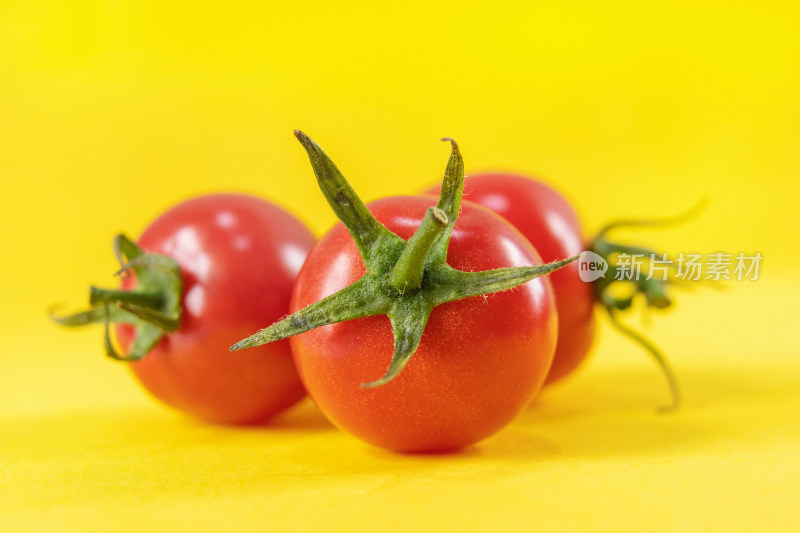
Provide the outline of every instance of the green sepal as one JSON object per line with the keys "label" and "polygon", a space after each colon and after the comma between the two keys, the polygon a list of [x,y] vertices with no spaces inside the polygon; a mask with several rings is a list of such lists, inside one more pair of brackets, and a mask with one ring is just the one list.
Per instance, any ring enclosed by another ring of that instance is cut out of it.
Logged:
{"label": "green sepal", "polygon": [[365,388],[373,388],[385,384],[399,375],[418,348],[425,328],[434,306],[427,299],[424,294],[419,293],[402,304],[395,306],[388,314],[391,323],[394,339],[394,350],[388,369],[380,379],[369,383],[361,384]]}
{"label": "green sepal", "polygon": [[367,274],[356,282],[319,301],[309,305],[231,346],[232,351],[258,346],[300,334],[325,325],[369,316],[388,313],[391,306],[390,300],[379,293],[373,291],[374,283],[371,275]]}
{"label": "green sepal", "polygon": [[305,149],[309,158],[319,186],[329,204],[339,219],[348,230],[357,246],[368,270],[375,264],[388,241],[402,242],[402,240],[387,229],[372,215],[333,162],[319,146],[300,130],[295,130],[294,134]]}
{"label": "green sepal", "polygon": [[446,166],[437,207],[444,212],[449,221],[448,225],[433,244],[429,254],[429,262],[432,264],[445,263],[451,234],[460,211],[464,184],[464,166],[463,159],[456,141],[450,138],[443,138],[442,141],[451,143],[451,152]]}
{"label": "green sepal", "polygon": [[451,267],[445,263],[438,265],[430,270],[430,281],[433,286],[431,296],[436,305],[474,296],[494,293],[510,289],[541,276],[549,274],[576,260],[580,256],[575,256],[566,259],[541,265],[500,268],[486,271],[470,272],[462,272]]}

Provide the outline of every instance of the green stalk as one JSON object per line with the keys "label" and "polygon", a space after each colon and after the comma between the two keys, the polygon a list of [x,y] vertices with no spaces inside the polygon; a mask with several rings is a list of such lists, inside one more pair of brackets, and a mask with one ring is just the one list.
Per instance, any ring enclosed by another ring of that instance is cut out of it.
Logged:
{"label": "green stalk", "polygon": [[633,281],[634,293],[624,298],[615,298],[613,287],[618,283],[631,283],[631,280],[619,280],[614,279],[621,266],[619,260],[620,255],[634,256],[639,254],[642,258],[665,257],[661,254],[646,248],[621,244],[607,240],[607,233],[622,228],[659,227],[667,227],[681,224],[698,215],[707,205],[707,199],[703,198],[688,210],[676,216],[658,219],[622,220],[609,223],[600,230],[592,242],[591,251],[602,257],[610,265],[605,276],[594,281],[593,286],[597,299],[608,314],[612,326],[641,347],[650,355],[662,371],[668,383],[672,399],[671,405],[661,408],[663,412],[673,410],[681,403],[681,395],[676,376],[667,358],[655,344],[638,332],[623,323],[616,314],[621,311],[631,308],[637,298],[642,299],[647,308],[665,309],[673,303],[668,294],[667,287],[674,282],[674,276],[663,279],[642,277]]}
{"label": "green stalk", "polygon": [[156,309],[160,307],[163,303],[163,296],[157,292],[149,292],[130,290],[105,289],[91,286],[90,291],[89,305],[94,306],[108,303],[117,304],[125,304]]}
{"label": "green stalk", "polygon": [[434,241],[447,227],[449,219],[443,210],[434,207],[429,208],[419,227],[415,233],[409,240],[392,271],[390,281],[392,285],[401,293],[410,290],[415,290],[420,288],[425,270],[426,259]]}
{"label": "green stalk", "polygon": [[[108,289],[90,286],[89,309],[68,315],[60,316],[50,315],[54,321],[65,326],[76,327],[96,323],[104,323],[104,345],[106,353],[111,358],[128,361],[140,359],[148,354],[164,335],[177,330],[181,323],[181,304],[182,276],[180,266],[171,258],[158,254],[146,253],[127,236],[120,234],[114,238],[113,248],[120,264],[119,274],[131,270],[136,280],[136,286],[130,290]],[[135,326],[136,336],[127,354],[118,353],[111,338],[111,323],[127,323]]]}

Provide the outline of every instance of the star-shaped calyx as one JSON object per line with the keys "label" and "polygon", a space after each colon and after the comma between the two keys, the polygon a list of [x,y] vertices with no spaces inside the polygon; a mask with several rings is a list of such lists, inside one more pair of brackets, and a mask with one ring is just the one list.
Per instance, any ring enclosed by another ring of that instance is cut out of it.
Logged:
{"label": "star-shaped calyx", "polygon": [[383,377],[361,386],[374,387],[387,383],[399,374],[417,349],[432,309],[441,304],[478,295],[494,293],[515,287],[535,278],[552,272],[575,260],[578,256],[543,265],[504,268],[475,272],[465,272],[453,268],[446,263],[449,240],[460,209],[464,178],[464,165],[458,146],[454,140],[447,138],[451,145],[451,152],[444,176],[440,197],[436,206],[429,208],[414,235],[406,241],[383,226],[370,212],[335,165],[319,146],[297,129],[295,135],[306,150],[321,190],[329,204],[351,235],[363,260],[366,272],[359,280],[335,293],[294,313],[232,346],[232,350],[248,348],[287,338],[329,324],[374,315],[387,315],[391,323],[394,337],[394,352],[388,368]]}
{"label": "star-shaped calyx", "polygon": [[[81,326],[93,323],[103,323],[105,327],[104,347],[108,356],[118,360],[135,361],[145,357],[165,335],[179,329],[182,315],[181,296],[183,279],[181,269],[177,262],[168,256],[146,252],[124,234],[118,234],[113,241],[114,252],[120,264],[119,276],[135,276],[135,287],[129,290],[99,288],[94,286],[90,287],[89,310],[63,316],[50,315],[55,322],[68,326]],[[135,326],[136,335],[126,354],[119,354],[111,338],[110,329],[111,323],[126,323]]]}

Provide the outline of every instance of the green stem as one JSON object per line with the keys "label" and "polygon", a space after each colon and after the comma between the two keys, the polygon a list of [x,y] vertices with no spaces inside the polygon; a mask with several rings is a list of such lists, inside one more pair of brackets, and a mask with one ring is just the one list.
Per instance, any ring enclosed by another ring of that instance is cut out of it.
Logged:
{"label": "green stem", "polygon": [[649,219],[627,219],[614,221],[606,225],[598,232],[597,237],[602,239],[609,232],[615,229],[626,227],[630,228],[637,227],[667,227],[676,226],[684,223],[699,215],[707,206],[709,202],[708,197],[703,197],[687,210],[674,216],[668,217]]}
{"label": "green stem", "polygon": [[163,304],[163,296],[157,292],[131,291],[112,289],[105,289],[91,286],[89,304],[92,306],[109,303],[119,303],[133,305],[139,307],[154,309],[159,309]]}
{"label": "green stem", "polygon": [[639,290],[645,295],[647,306],[659,309],[664,309],[670,306],[672,302],[667,294],[664,281],[653,279],[648,280],[644,279],[640,283],[641,288]]}
{"label": "green stem", "polygon": [[425,270],[427,256],[435,239],[445,230],[449,222],[449,218],[444,211],[436,207],[432,207],[427,210],[426,214],[417,230],[407,243],[392,271],[390,281],[391,285],[401,293],[420,288]]}
{"label": "green stem", "polygon": [[[617,317],[617,313],[631,308],[636,298],[643,296],[646,307],[661,309],[669,307],[672,303],[667,292],[667,286],[676,282],[674,275],[669,275],[669,269],[663,277],[649,277],[642,271],[638,271],[638,277],[634,279],[624,276],[616,277],[624,268],[626,275],[635,272],[634,259],[644,263],[664,259],[666,254],[659,254],[645,248],[620,244],[608,240],[606,236],[609,232],[621,228],[650,227],[666,227],[680,224],[697,215],[704,209],[708,202],[704,197],[687,211],[675,216],[658,219],[622,220],[609,223],[600,230],[592,242],[591,249],[608,263],[608,270],[605,276],[593,281],[593,287],[599,301],[608,314],[612,325],[620,332],[641,346],[653,359],[663,372],[668,382],[673,400],[671,405],[660,410],[667,411],[675,409],[681,401],[677,380],[668,360],[655,344],[641,334],[621,322]],[[623,283],[633,283],[634,291],[632,295],[621,298],[615,295],[613,287]],[[667,269],[675,267],[668,263]]]}
{"label": "green stem", "polygon": [[641,346],[653,359],[660,368],[667,380],[673,402],[669,405],[660,407],[658,411],[665,412],[669,412],[678,408],[682,400],[680,390],[676,376],[667,358],[654,344],[641,334],[621,322],[616,315],[616,310],[609,307],[605,307],[611,323],[617,330]]}

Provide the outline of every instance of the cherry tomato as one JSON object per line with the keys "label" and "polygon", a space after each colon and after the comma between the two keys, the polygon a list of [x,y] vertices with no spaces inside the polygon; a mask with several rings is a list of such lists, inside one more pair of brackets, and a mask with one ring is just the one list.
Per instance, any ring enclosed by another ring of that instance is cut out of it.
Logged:
{"label": "cherry tomato", "polygon": [[[490,209],[501,216],[521,232],[531,242],[545,263],[580,254],[585,248],[583,233],[577,214],[566,199],[551,187],[533,179],[517,175],[496,173],[467,176],[464,183],[464,200],[478,204]],[[550,384],[563,378],[575,370],[588,354],[594,337],[595,325],[594,305],[595,297],[591,284],[581,281],[578,271],[578,262],[574,262],[549,275],[555,297],[558,316],[558,336],[553,364],[544,384]],[[438,186],[428,192],[438,194]]]}
{"label": "cherry tomato", "polygon": [[[294,366],[288,341],[277,342],[244,352],[230,353],[227,347],[235,340],[272,320],[276,320],[287,314],[294,279],[315,239],[309,230],[288,212],[264,200],[244,195],[222,194],[195,198],[175,206],[158,217],[141,235],[139,245],[143,250],[172,257],[180,266],[183,276],[181,325],[178,330],[165,335],[147,355],[130,363],[131,369],[147,390],[166,404],[210,422],[236,424],[251,424],[263,422],[302,399],[305,393]],[[123,350],[128,350],[136,333],[135,326],[117,323],[117,336]],[[131,289],[137,281],[131,276],[124,278],[123,288]]]}
{"label": "cherry tomato", "polygon": [[[454,301],[433,308],[416,352],[400,375],[374,389],[361,387],[384,374],[393,353],[393,333],[387,316],[379,315],[326,325],[291,338],[295,361],[310,396],[328,418],[341,428],[370,443],[396,451],[433,451],[459,448],[484,439],[508,424],[536,395],[550,367],[557,330],[557,319],[551,286],[543,276],[511,290]],[[478,205],[464,205],[454,226],[447,255],[447,264],[462,271],[476,271],[541,263],[541,259],[527,241],[504,220]],[[338,224],[315,245],[296,280],[291,306],[293,313],[357,281],[365,273],[362,257],[344,226]],[[376,219],[401,238],[409,239],[421,223],[427,209],[436,204],[436,199],[421,197],[391,197],[367,205]]]}

